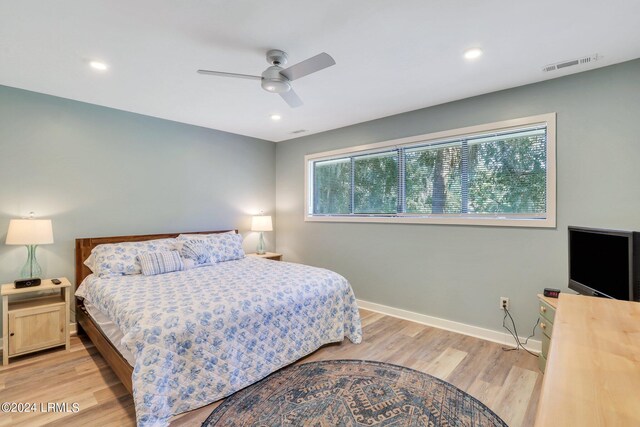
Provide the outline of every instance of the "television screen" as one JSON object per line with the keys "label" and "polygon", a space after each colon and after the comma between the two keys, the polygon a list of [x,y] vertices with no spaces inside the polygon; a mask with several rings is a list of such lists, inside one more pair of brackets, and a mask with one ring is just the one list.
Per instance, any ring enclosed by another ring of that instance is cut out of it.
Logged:
{"label": "television screen", "polygon": [[603,296],[623,300],[631,300],[632,245],[633,233],[620,231],[580,229],[569,227],[569,287],[581,293]]}

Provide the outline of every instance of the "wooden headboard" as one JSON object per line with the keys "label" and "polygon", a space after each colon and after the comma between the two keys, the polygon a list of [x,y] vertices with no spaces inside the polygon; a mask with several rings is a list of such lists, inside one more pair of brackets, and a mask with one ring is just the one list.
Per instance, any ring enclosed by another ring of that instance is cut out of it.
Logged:
{"label": "wooden headboard", "polygon": [[135,242],[158,239],[169,238],[174,238],[181,234],[205,234],[226,233],[232,231],[238,234],[238,230],[218,230],[214,231],[186,232],[178,233],[139,235],[88,238],[80,238],[75,240],[76,244],[75,257],[76,288],[88,275],[92,273],[90,269],[86,267],[83,263],[89,256],[93,248],[101,244],[105,244],[125,242]]}

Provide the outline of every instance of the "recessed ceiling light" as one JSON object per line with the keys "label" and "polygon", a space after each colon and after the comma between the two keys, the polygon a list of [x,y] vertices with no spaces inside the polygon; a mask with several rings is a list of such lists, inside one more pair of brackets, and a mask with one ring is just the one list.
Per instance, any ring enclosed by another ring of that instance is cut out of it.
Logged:
{"label": "recessed ceiling light", "polygon": [[101,71],[104,71],[108,69],[108,65],[106,63],[98,61],[91,61],[89,64],[93,69]]}
{"label": "recessed ceiling light", "polygon": [[478,48],[469,48],[471,49],[467,49],[464,53],[464,58],[468,60],[471,60],[479,58],[483,53],[482,49]]}
{"label": "recessed ceiling light", "polygon": [[270,116],[271,120],[275,121],[279,121],[281,118],[281,116],[277,114],[273,114]]}

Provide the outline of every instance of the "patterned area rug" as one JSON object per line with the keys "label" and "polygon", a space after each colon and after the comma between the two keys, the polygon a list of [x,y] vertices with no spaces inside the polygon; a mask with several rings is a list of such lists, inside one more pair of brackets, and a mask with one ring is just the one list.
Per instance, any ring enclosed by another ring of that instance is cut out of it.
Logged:
{"label": "patterned area rug", "polygon": [[378,362],[355,360],[335,360],[309,363],[286,368],[275,373],[259,382],[232,395],[216,408],[203,424],[203,427],[218,426],[451,426],[507,426],[500,418],[482,403],[465,392],[446,382],[427,374],[404,367]]}

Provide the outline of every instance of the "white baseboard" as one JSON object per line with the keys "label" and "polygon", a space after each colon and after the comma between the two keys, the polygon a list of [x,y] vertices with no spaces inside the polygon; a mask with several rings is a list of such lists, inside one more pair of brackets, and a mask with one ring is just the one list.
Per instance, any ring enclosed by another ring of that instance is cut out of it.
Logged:
{"label": "white baseboard", "polygon": [[[358,299],[357,303],[360,308],[376,312],[390,316],[454,332],[510,346],[515,346],[515,341],[511,335],[506,332],[496,331],[462,323],[409,311],[362,300]],[[530,351],[537,353],[541,353],[541,341],[530,339],[526,347]],[[70,323],[69,327],[70,335],[77,335],[77,323]],[[2,337],[0,337],[0,354],[3,343]],[[524,341],[524,337],[520,337],[520,341]]]}
{"label": "white baseboard", "polygon": [[[510,346],[516,346],[515,339],[507,332],[498,331],[484,328],[440,318],[383,305],[358,299],[357,303],[360,308],[376,312],[390,316],[458,333]],[[530,351],[537,353],[541,353],[541,341],[530,339],[525,347]],[[520,341],[524,343],[524,338],[520,336]]]}

